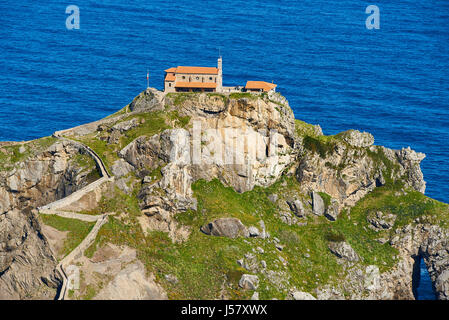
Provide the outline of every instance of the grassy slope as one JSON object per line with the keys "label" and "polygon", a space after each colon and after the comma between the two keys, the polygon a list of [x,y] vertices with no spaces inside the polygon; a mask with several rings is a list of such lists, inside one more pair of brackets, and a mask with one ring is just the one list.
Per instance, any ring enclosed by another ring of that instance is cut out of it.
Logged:
{"label": "grassy slope", "polygon": [[92,229],[95,223],[91,223],[82,221],[75,219],[71,219],[58,216],[54,215],[40,215],[40,218],[43,223],[56,229],[60,231],[67,231],[69,232],[63,244],[62,251],[58,253],[64,257],[77,247]]}

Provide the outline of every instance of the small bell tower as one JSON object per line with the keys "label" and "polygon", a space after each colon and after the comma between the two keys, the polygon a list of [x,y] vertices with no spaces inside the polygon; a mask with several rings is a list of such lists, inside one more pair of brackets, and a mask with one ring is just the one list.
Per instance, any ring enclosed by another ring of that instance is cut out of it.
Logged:
{"label": "small bell tower", "polygon": [[220,54],[217,61],[218,74],[217,81],[217,86],[216,91],[218,92],[222,92],[222,58]]}

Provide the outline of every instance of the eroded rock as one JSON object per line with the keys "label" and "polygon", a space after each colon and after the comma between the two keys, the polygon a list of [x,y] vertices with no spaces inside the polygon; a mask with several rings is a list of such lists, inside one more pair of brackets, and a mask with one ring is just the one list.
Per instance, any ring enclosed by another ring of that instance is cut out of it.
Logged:
{"label": "eroded rock", "polygon": [[352,262],[356,262],[359,261],[359,257],[357,254],[350,245],[346,242],[330,242],[328,246],[331,252],[339,258]]}
{"label": "eroded rock", "polygon": [[246,227],[242,223],[239,219],[235,218],[219,218],[201,228],[202,232],[208,235],[228,237],[231,238],[244,237],[248,237],[249,233]]}

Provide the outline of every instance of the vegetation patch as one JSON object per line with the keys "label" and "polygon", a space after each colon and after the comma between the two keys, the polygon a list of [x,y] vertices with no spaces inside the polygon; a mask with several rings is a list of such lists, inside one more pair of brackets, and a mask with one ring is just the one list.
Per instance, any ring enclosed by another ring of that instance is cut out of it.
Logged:
{"label": "vegetation patch", "polygon": [[199,94],[200,93],[194,92],[172,92],[174,93],[169,93],[165,96],[167,97],[171,99],[172,99],[174,107],[175,106],[179,106],[187,100],[189,100],[193,98],[197,98]]}
{"label": "vegetation patch", "polygon": [[325,159],[327,155],[332,155],[334,151],[336,146],[336,142],[332,140],[332,136],[319,136],[315,137],[309,136],[305,136],[303,140],[303,142],[304,148],[314,153],[315,153],[319,154],[321,158]]}
{"label": "vegetation patch", "polygon": [[229,96],[230,99],[236,99],[236,100],[240,99],[245,98],[253,100],[256,100],[260,98],[260,96],[256,94],[254,94],[247,92],[233,92],[235,93],[231,93]]}
{"label": "vegetation patch", "polygon": [[95,223],[82,221],[75,219],[66,218],[55,215],[40,215],[41,221],[45,224],[54,228],[60,231],[67,231],[69,232],[64,242],[61,252],[57,253],[64,257],[67,255],[77,247],[92,229]]}
{"label": "vegetation patch", "polygon": [[317,130],[315,126],[298,119],[295,119],[295,127],[296,133],[300,136],[304,136],[317,137]]}

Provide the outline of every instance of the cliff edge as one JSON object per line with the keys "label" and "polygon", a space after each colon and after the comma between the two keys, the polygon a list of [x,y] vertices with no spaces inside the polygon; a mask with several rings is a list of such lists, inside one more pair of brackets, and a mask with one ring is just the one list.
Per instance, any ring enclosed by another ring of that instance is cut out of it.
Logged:
{"label": "cliff edge", "polygon": [[[104,119],[77,127],[56,132],[54,136],[18,144],[3,144],[0,149],[0,299],[24,299],[53,298],[62,286],[63,276],[55,269],[58,262],[76,247],[92,229],[93,222],[75,220],[80,215],[93,216],[107,213],[109,217],[87,250],[76,256],[73,265],[82,276],[78,284],[69,288],[67,299],[214,299],[218,298],[231,299],[415,299],[419,278],[419,263],[423,258],[429,271],[437,299],[449,299],[448,205],[424,196],[425,182],[419,165],[426,155],[407,148],[396,150],[374,145],[374,136],[368,133],[350,130],[331,136],[324,135],[320,127],[295,119],[287,100],[278,93],[255,95],[247,93],[164,93],[148,88],[120,111]],[[114,179],[98,188],[92,188],[75,202],[49,215],[37,208],[76,192],[99,178],[101,174],[86,149],[96,153]]]}

